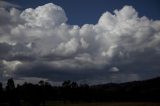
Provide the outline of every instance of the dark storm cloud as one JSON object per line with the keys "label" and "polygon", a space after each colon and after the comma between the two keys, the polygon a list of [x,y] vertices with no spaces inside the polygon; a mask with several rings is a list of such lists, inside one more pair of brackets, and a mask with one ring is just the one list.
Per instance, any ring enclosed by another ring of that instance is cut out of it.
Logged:
{"label": "dark storm cloud", "polygon": [[0,56],[2,57],[9,53],[12,49],[12,45],[11,47],[8,43],[0,43]]}
{"label": "dark storm cloud", "polygon": [[78,81],[83,79],[87,79],[89,75],[91,79],[92,78],[95,78],[96,75],[94,74],[101,74],[94,71],[96,69],[83,69],[79,70],[81,69],[65,68],[57,68],[55,65],[54,67],[50,64],[49,63],[47,64],[46,62],[42,63],[36,62],[36,63],[21,65],[21,66],[16,69],[18,70],[14,73],[17,77],[21,76],[22,77],[36,77],[43,78],[45,79],[47,75],[48,80],[49,79],[55,81],[63,81],[67,79],[73,80],[74,81]]}

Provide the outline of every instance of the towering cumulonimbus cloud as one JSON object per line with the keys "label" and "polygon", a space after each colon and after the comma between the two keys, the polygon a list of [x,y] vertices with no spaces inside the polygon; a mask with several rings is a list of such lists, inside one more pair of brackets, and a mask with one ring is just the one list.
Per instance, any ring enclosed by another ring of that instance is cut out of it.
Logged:
{"label": "towering cumulonimbus cloud", "polygon": [[42,78],[57,82],[69,79],[79,81],[85,81],[91,83],[107,82],[111,81],[120,82],[141,79],[160,75],[159,67],[160,59],[160,20],[151,20],[144,16],[139,18],[137,11],[131,6],[125,6],[120,10],[115,10],[113,14],[109,12],[105,12],[100,18],[96,25],[86,24],[82,26],[66,24],[67,18],[63,9],[55,4],[49,3],[34,9],[30,8],[23,11],[13,8],[8,11],[8,10],[3,7],[0,8],[0,69],[1,79],[11,77],[18,79],[34,78]]}

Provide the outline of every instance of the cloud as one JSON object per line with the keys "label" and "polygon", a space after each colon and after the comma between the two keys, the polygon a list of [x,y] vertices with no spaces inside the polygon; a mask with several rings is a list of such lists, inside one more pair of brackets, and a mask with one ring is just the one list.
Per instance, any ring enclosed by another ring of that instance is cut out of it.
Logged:
{"label": "cloud", "polygon": [[60,7],[51,3],[47,3],[49,4],[46,4],[42,6],[40,6],[35,9],[29,8],[23,11],[21,14],[22,19],[23,19],[27,22],[26,25],[33,27],[41,27],[45,28],[46,27],[50,27],[54,26],[59,25],[62,23],[65,23],[67,20],[66,16],[63,9]]}
{"label": "cloud", "polygon": [[7,2],[4,0],[0,0],[0,7],[7,8],[15,7],[16,8],[20,8],[20,6],[18,5]]}
{"label": "cloud", "polygon": [[10,52],[12,48],[9,44],[5,43],[0,43],[0,51],[1,49],[0,54],[0,58],[4,58],[4,56],[5,56]]}
{"label": "cloud", "polygon": [[112,72],[119,72],[120,71],[117,67],[113,67],[109,70]]}
{"label": "cloud", "polygon": [[77,39],[72,38],[74,39],[72,39],[66,43],[63,43],[63,42],[58,45],[57,48],[56,48],[52,50],[53,54],[65,56],[65,55],[69,55],[74,54],[77,50],[79,45],[78,41],[75,40]]}
{"label": "cloud", "polygon": [[29,78],[42,78],[57,82],[69,79],[79,81],[92,83],[101,82],[108,82],[112,81],[119,82],[142,79],[155,76],[160,75],[159,69],[160,57],[160,20],[151,20],[144,16],[139,18],[137,11],[131,6],[125,6],[120,10],[116,10],[112,13],[108,12],[103,13],[96,25],[89,24],[85,24],[81,27],[77,25],[71,25],[67,24],[67,18],[65,12],[61,7],[51,3],[49,3],[34,9],[32,7],[22,11],[14,8],[8,10],[4,7],[0,8],[0,55],[0,69],[4,70],[0,73],[3,77],[4,71],[9,75],[18,79]]}

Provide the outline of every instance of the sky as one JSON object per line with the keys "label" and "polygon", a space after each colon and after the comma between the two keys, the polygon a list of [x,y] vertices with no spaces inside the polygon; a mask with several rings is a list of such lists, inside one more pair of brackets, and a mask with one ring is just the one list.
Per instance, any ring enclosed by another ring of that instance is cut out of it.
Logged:
{"label": "sky", "polygon": [[0,0],[0,78],[1,82],[5,82],[9,78],[14,78],[17,84],[27,81],[34,83],[40,80],[45,80],[54,84],[58,84],[66,80],[76,81],[80,83],[97,84],[113,82],[118,83],[130,81],[141,80],[156,77],[160,75],[160,13],[159,15],[160,7],[160,0],[123,0],[119,1],[115,0],[26,0]]}
{"label": "sky", "polygon": [[146,16],[153,19],[159,19],[160,17],[159,10],[160,12],[160,1],[158,0],[117,0],[119,1],[115,0],[26,0],[4,0],[11,3],[19,5],[23,9],[30,8],[30,7],[34,8],[38,6],[46,4],[51,2],[62,7],[65,11],[66,15],[67,15],[68,19],[67,23],[74,25],[92,24],[96,24],[100,17],[105,11],[109,11],[113,13],[114,10],[116,9],[120,9],[125,5],[130,5],[134,7],[139,13],[140,16]]}

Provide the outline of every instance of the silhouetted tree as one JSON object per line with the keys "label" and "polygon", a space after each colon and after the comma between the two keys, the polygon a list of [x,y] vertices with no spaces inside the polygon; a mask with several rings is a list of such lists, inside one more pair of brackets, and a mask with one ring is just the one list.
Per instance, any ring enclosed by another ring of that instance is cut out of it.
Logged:
{"label": "silhouetted tree", "polygon": [[39,98],[42,103],[43,106],[45,106],[46,92],[47,89],[45,89],[45,81],[41,80],[40,82],[39,80],[40,90],[39,88],[40,91],[39,92],[40,98]]}
{"label": "silhouetted tree", "polygon": [[39,80],[39,85],[42,86],[46,85],[45,84],[45,83],[42,79],[40,82]]}
{"label": "silhouetted tree", "polygon": [[78,88],[78,84],[75,82],[73,82],[70,84],[71,88]]}
{"label": "silhouetted tree", "polygon": [[11,77],[9,80],[8,78],[8,80],[6,88],[8,98],[9,102],[9,105],[12,106],[20,106],[20,103],[19,96],[16,91],[14,81]]}
{"label": "silhouetted tree", "polygon": [[0,81],[0,92],[4,91],[3,90],[2,83]]}
{"label": "silhouetted tree", "polygon": [[70,80],[66,80],[68,81],[64,81],[62,84],[62,87],[67,88],[71,88],[71,81]]}
{"label": "silhouetted tree", "polygon": [[0,104],[2,102],[3,94],[3,89],[1,81],[0,83]]}
{"label": "silhouetted tree", "polygon": [[7,91],[11,91],[15,89],[15,85],[13,79],[12,78],[8,79],[8,80],[6,88]]}

